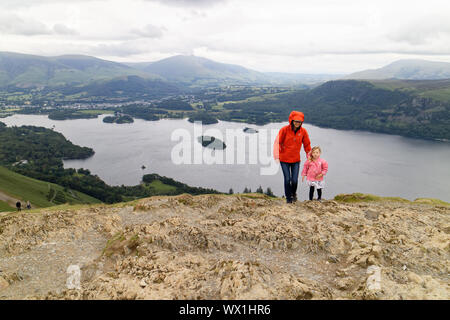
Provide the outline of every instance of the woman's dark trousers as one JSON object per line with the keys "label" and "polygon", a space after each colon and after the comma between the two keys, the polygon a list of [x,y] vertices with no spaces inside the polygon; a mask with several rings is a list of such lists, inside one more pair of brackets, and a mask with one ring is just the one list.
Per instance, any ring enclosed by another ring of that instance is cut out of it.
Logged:
{"label": "woman's dark trousers", "polygon": [[284,162],[280,162],[284,177],[284,186],[285,194],[287,202],[292,202],[293,197],[296,193],[298,183],[298,179],[300,162],[290,163]]}

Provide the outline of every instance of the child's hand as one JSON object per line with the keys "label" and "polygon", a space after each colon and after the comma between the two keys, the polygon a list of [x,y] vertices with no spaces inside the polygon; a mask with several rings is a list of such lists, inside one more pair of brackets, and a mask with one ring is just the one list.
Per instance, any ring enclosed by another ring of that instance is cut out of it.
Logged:
{"label": "child's hand", "polygon": [[305,176],[302,176],[302,184],[304,181]]}
{"label": "child's hand", "polygon": [[323,177],[323,173],[322,175],[321,173],[317,175],[316,178],[317,179],[321,179],[319,178]]}

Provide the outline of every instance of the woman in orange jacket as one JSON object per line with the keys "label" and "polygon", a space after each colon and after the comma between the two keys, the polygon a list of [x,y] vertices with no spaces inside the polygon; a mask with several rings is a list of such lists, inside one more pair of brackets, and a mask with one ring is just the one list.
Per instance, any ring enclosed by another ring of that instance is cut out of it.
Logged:
{"label": "woman in orange jacket", "polygon": [[287,203],[291,203],[297,200],[296,192],[297,188],[300,162],[300,152],[302,144],[307,158],[310,151],[311,151],[310,140],[306,129],[302,127],[304,119],[304,113],[297,111],[291,111],[289,118],[289,124],[281,128],[274,143],[274,158],[280,162],[284,177],[284,189]]}

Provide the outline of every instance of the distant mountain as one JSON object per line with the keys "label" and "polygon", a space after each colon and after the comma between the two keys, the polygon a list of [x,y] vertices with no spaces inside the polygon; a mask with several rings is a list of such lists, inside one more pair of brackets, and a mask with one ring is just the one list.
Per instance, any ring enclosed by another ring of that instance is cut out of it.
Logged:
{"label": "distant mountain", "polygon": [[201,57],[180,55],[154,62],[124,63],[125,65],[147,72],[153,73],[172,81],[208,83],[219,83],[224,81],[230,84],[235,83],[251,83],[255,82],[260,83],[276,85],[303,85],[314,84],[336,79],[344,75],[328,74],[313,74],[293,73],[271,72],[260,72],[248,69],[238,65],[226,64],[217,62]]}
{"label": "distant mountain", "polygon": [[214,85],[262,83],[268,83],[269,77],[263,73],[251,70],[238,65],[226,64],[213,61],[202,57],[178,55],[151,63],[129,64],[146,72],[158,75],[170,81],[200,85]]}
{"label": "distant mountain", "polygon": [[164,80],[192,87],[234,85],[308,85],[338,78],[338,75],[315,74],[265,73],[256,71],[237,65],[221,63],[201,57],[179,55],[153,62],[121,63],[109,61],[90,56],[80,55],[67,55],[48,57],[8,52],[0,52],[0,88],[10,87],[15,88],[37,88],[86,85],[99,81],[108,81],[119,77],[134,76],[154,80]]}
{"label": "distant mountain", "polygon": [[47,57],[7,52],[0,52],[0,87],[8,86],[27,87],[34,87],[57,86],[72,84],[85,84],[93,81],[100,80],[110,79],[121,76],[135,75],[148,78],[160,78],[119,63],[104,60],[89,56],[79,55],[67,55],[52,57]]}
{"label": "distant mountain", "polygon": [[156,79],[148,79],[133,75],[129,76],[120,77],[108,80],[102,80],[93,82],[83,86],[69,86],[58,88],[58,91],[66,95],[79,95],[80,98],[87,97],[104,97],[113,98],[117,97],[158,99],[167,96],[181,93],[180,87],[164,80]]}
{"label": "distant mountain", "polygon": [[333,80],[343,77],[343,74],[314,74],[292,73],[268,72],[263,73],[270,78],[270,82],[274,84],[302,84],[304,85],[321,83],[326,81]]}
{"label": "distant mountain", "polygon": [[400,60],[378,69],[366,70],[354,73],[343,77],[343,79],[363,79],[370,80],[393,79],[422,80],[450,79],[450,63],[421,60]]}

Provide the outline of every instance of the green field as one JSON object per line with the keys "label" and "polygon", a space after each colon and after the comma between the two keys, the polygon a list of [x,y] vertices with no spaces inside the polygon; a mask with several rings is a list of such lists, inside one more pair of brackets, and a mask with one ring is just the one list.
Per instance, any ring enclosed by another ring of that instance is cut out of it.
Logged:
{"label": "green field", "polygon": [[446,102],[450,102],[450,80],[446,79],[442,80],[399,80],[393,79],[391,80],[369,80],[372,84],[379,88],[390,90],[398,90],[407,92],[412,93],[425,98],[430,98],[439,101]]}
{"label": "green field", "polygon": [[93,109],[91,110],[81,110],[77,111],[77,112],[85,114],[94,114],[98,115],[103,114],[112,114],[115,112],[111,110],[105,110]]}
{"label": "green field", "polygon": [[212,107],[218,110],[223,110],[223,104],[240,103],[253,102],[269,100],[273,98],[275,98],[281,95],[283,95],[293,92],[291,91],[284,91],[286,92],[271,93],[259,95],[257,95],[241,100],[232,100],[228,101],[218,102],[216,106]]}
{"label": "green field", "polygon": [[413,201],[409,201],[409,200],[398,197],[386,197],[378,196],[370,194],[356,193],[351,194],[339,194],[334,197],[334,200],[341,202],[348,203],[360,202],[383,201],[391,201],[409,203],[420,203],[433,205],[450,206],[450,203],[448,203],[439,199],[429,198],[418,198]]}
{"label": "green field", "polygon": [[33,207],[46,207],[53,206],[57,204],[54,199],[47,200],[47,196],[52,188],[55,194],[59,191],[64,195],[67,203],[74,204],[83,204],[100,203],[100,201],[92,197],[77,191],[69,189],[65,192],[63,187],[55,184],[38,180],[24,176],[9,170],[4,167],[0,166],[0,191],[10,196],[25,202],[29,200]]}
{"label": "green field", "polygon": [[158,180],[154,180],[149,184],[146,185],[150,187],[154,190],[155,193],[159,194],[163,194],[171,192],[174,192],[178,189],[174,186],[167,185]]}
{"label": "green field", "polygon": [[450,88],[441,88],[443,89],[429,90],[419,94],[421,96],[434,99],[435,100],[437,100],[445,102],[450,102]]}

